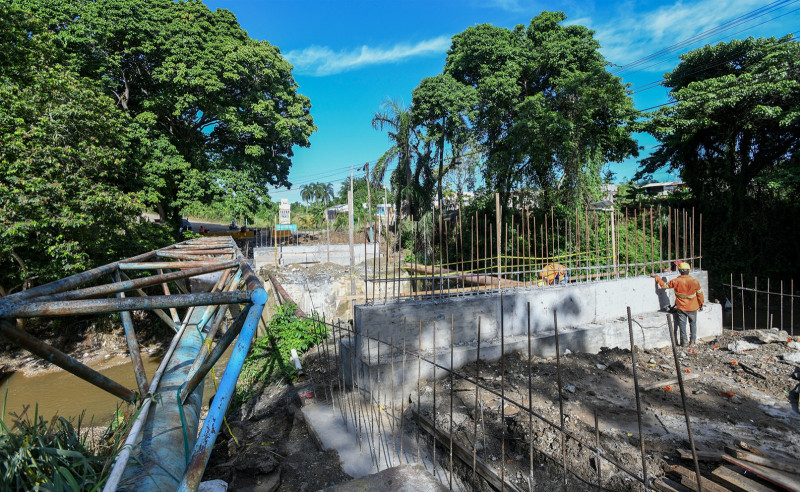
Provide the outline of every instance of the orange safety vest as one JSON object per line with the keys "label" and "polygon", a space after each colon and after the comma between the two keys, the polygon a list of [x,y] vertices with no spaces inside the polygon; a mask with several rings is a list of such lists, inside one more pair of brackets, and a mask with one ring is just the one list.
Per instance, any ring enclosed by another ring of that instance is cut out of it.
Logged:
{"label": "orange safety vest", "polygon": [[677,309],[684,311],[697,311],[704,303],[704,296],[701,285],[696,279],[689,275],[680,275],[680,276],[665,283],[661,277],[656,277],[656,281],[663,289],[674,289],[676,297],[675,304]]}
{"label": "orange safety vest", "polygon": [[551,285],[555,282],[557,278],[560,280],[564,279],[567,273],[566,267],[559,263],[550,263],[543,267],[542,271],[539,273],[540,279],[541,278]]}

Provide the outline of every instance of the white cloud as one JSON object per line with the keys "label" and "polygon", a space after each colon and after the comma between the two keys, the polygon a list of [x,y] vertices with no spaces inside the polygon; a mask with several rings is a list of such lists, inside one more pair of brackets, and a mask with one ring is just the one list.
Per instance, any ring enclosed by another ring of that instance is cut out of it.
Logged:
{"label": "white cloud", "polygon": [[415,57],[444,54],[451,44],[451,36],[440,36],[435,38],[418,42],[414,44],[401,43],[388,47],[371,47],[366,45],[350,50],[335,51],[326,46],[311,46],[301,50],[294,50],[289,52],[284,55],[294,66],[297,73],[319,76],[325,76],[355,70],[365,66],[397,62]]}
{"label": "white cloud", "polygon": [[[602,46],[602,52],[608,60],[618,65],[624,65],[661,49],[685,40],[763,5],[763,0],[701,0],[693,2],[679,1],[673,4],[662,6],[654,10],[643,12],[632,11],[629,4],[624,15],[615,15],[612,20],[592,26]],[[718,33],[686,47],[682,51],[686,51],[708,43],[714,43],[725,36],[776,16],[784,11],[777,11],[763,16],[748,23],[743,23],[724,32]],[[647,69],[654,72],[663,72],[666,66],[662,64]],[[581,23],[591,25],[591,19],[580,19]],[[747,30],[736,37],[747,35]]]}

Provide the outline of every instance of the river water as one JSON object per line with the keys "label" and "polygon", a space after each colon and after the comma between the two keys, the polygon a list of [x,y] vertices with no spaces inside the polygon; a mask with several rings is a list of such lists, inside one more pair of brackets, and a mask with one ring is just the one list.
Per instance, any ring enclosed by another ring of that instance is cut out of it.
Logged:
{"label": "river water", "polygon": [[[0,385],[0,399],[7,393],[7,399],[5,411],[6,422],[12,414],[21,415],[27,405],[27,415],[32,418],[37,404],[39,415],[49,420],[55,415],[75,419],[85,411],[83,426],[94,425],[105,425],[112,421],[118,406],[124,411],[128,406],[125,402],[89,383],[63,370],[59,370],[31,376],[15,372]],[[131,361],[128,357],[125,362],[98,371],[104,375],[128,388],[136,388],[136,383]],[[161,360],[161,357],[149,357],[145,355],[143,360],[148,380],[152,378]],[[218,383],[230,356],[231,346],[215,365],[215,373]],[[205,406],[215,392],[212,378],[207,376],[204,385],[203,401]]]}

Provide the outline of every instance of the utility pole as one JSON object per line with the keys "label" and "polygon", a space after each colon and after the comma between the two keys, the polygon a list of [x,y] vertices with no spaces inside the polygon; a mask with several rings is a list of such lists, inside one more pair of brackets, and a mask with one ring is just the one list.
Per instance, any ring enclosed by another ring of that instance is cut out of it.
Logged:
{"label": "utility pole", "polygon": [[372,234],[371,240],[374,241],[376,240],[375,233],[373,226],[373,219],[371,205],[371,192],[370,179],[369,162],[366,162],[364,168],[366,172],[366,180],[368,195],[368,205],[369,221],[365,225]]}
{"label": "utility pole", "polygon": [[353,275],[354,273],[355,262],[354,251],[354,209],[353,200],[354,202],[353,193],[353,167],[351,166],[350,188],[348,192],[348,202],[349,224],[349,239],[350,263],[351,295],[355,295],[355,279]]}

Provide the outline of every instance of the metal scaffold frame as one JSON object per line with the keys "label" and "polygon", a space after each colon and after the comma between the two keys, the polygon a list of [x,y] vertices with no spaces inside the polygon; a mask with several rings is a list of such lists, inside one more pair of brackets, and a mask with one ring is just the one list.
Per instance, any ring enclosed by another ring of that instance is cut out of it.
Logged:
{"label": "metal scaffold frame", "polygon": [[[166,488],[197,490],[232,396],[246,356],[256,332],[267,297],[266,291],[231,237],[206,237],[190,240],[102,266],[8,296],[0,300],[0,335],[35,355],[138,407],[125,442],[118,455],[104,488],[106,492],[128,487],[140,490],[162,490]],[[17,327],[15,319],[120,313],[128,348],[136,378],[137,388],[128,388]],[[158,368],[148,383],[131,311],[152,310],[175,334]],[[236,341],[201,430],[197,432],[202,394],[202,382],[222,355]],[[229,311],[235,320],[223,333],[220,329]],[[160,287],[164,295],[150,295],[142,289]],[[183,308],[186,314],[181,319],[178,310]],[[194,280],[196,285],[188,286],[186,280]],[[159,439],[171,440],[167,447]],[[203,281],[214,286],[202,288]],[[133,456],[140,449],[142,457]],[[218,331],[220,340],[213,343]]]}

